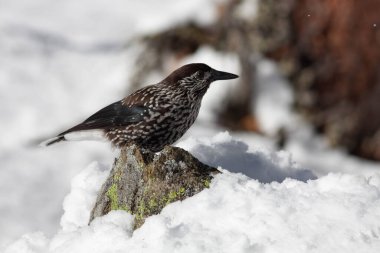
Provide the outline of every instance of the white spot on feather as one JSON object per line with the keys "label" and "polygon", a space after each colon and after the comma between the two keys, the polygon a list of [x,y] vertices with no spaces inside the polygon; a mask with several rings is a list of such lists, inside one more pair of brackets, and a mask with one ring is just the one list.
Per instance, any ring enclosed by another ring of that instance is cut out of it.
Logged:
{"label": "white spot on feather", "polygon": [[65,139],[69,141],[73,141],[90,140],[103,141],[107,141],[107,138],[106,138],[104,133],[103,130],[100,130],[96,129],[94,130],[88,130],[72,132],[64,135]]}

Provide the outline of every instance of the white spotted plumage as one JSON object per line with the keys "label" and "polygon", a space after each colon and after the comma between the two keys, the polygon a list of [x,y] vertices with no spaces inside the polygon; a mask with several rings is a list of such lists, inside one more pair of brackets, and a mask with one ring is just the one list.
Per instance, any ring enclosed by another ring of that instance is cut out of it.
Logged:
{"label": "white spotted plumage", "polygon": [[64,140],[68,133],[86,130],[101,130],[109,141],[114,145],[118,147],[122,147],[132,142],[144,148],[154,151],[160,151],[164,146],[172,144],[180,138],[191,126],[197,118],[200,108],[202,99],[212,81],[219,80],[224,80],[238,77],[232,74],[215,70],[204,64],[188,64],[178,69],[158,84],[148,86],[138,90],[122,100],[114,103],[100,110],[96,113],[80,124],[62,133],[46,144],[49,145]]}

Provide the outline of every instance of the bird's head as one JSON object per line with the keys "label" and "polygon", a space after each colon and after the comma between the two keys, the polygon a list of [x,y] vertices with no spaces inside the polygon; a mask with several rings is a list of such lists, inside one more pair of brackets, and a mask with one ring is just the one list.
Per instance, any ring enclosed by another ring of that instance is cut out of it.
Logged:
{"label": "bird's head", "polygon": [[163,84],[164,83],[178,87],[184,88],[194,96],[203,96],[209,87],[212,82],[219,80],[225,80],[238,78],[238,76],[234,74],[226,72],[216,70],[203,63],[193,63],[182,66],[170,74],[167,78],[163,80]]}

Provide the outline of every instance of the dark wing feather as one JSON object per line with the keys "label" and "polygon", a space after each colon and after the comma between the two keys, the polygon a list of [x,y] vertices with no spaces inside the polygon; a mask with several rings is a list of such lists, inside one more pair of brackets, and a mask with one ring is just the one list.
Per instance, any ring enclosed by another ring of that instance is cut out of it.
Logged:
{"label": "dark wing feather", "polygon": [[91,116],[83,122],[65,131],[58,135],[59,136],[65,135],[70,132],[76,131],[96,129],[104,129],[108,128],[124,126],[141,121],[148,112],[148,108],[143,106],[134,106],[130,107],[123,105],[121,101],[118,101],[100,110]]}

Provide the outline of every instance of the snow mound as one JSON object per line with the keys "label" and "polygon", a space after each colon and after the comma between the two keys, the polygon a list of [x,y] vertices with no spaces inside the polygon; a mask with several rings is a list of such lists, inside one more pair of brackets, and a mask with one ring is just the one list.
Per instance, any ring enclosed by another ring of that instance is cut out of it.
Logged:
{"label": "snow mound", "polygon": [[64,201],[65,212],[61,221],[61,229],[53,238],[48,238],[41,232],[25,235],[6,249],[5,253],[40,252],[213,252],[350,252],[379,252],[380,246],[380,173],[370,176],[335,173],[312,180],[307,178],[315,178],[310,171],[298,167],[285,152],[271,153],[249,151],[247,144],[234,140],[226,132],[204,140],[189,139],[179,144],[204,161],[228,167],[231,171],[220,168],[224,172],[213,179],[209,188],[186,200],[168,205],[160,214],[148,218],[142,227],[133,232],[133,216],[123,211],[112,211],[107,215],[96,219],[87,226],[88,217],[97,193],[108,172],[96,163],[90,165],[73,179],[71,192]]}
{"label": "snow mound", "polygon": [[[4,246],[25,233],[38,229],[50,236],[58,229],[58,220],[62,216],[61,203],[68,192],[70,179],[93,160],[107,162],[113,158],[108,145],[103,143],[79,142],[42,149],[34,148],[38,143],[82,121],[96,111],[111,103],[120,99],[133,89],[130,85],[130,79],[138,56],[145,48],[134,40],[138,37],[162,31],[176,25],[191,22],[204,25],[212,23],[219,16],[218,8],[226,0],[165,0],[161,1],[151,0],[116,0],[111,2],[106,0],[0,0],[0,140],[0,165],[0,217],[0,253]],[[154,82],[158,82],[165,75],[161,74]]]}
{"label": "snow mound", "polygon": [[90,218],[90,213],[88,212],[93,206],[95,202],[99,188],[105,181],[109,173],[108,169],[107,171],[100,168],[98,162],[94,162],[91,164],[72,180],[71,187],[71,191],[65,199],[63,203],[63,208],[65,212],[62,217],[61,222],[61,226],[63,231],[74,231],[80,227],[87,225]]}
{"label": "snow mound", "polygon": [[202,162],[215,167],[219,166],[233,172],[242,173],[252,178],[264,183],[268,183],[274,181],[280,182],[287,178],[292,178],[303,181],[310,179],[315,179],[316,177],[311,171],[302,168],[292,160],[291,154],[285,151],[271,152],[263,150],[259,150],[251,144],[252,147],[241,141],[235,140],[230,136],[228,132],[220,133],[213,137],[208,139],[197,140],[190,138],[177,145],[189,151]]}

